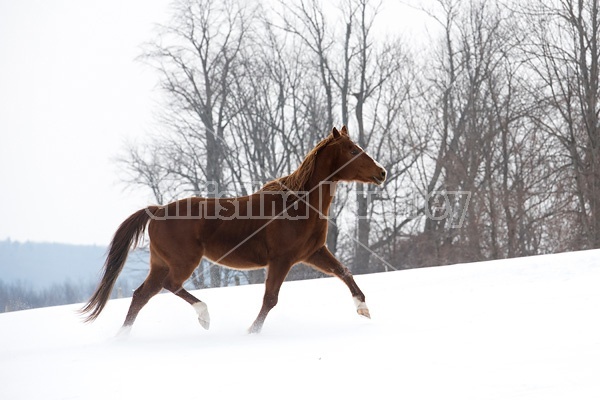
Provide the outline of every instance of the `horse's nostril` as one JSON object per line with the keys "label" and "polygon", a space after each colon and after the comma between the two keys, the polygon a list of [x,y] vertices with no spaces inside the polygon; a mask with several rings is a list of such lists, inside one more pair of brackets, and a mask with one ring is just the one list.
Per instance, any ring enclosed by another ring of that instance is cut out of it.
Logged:
{"label": "horse's nostril", "polygon": [[381,173],[381,178],[384,179],[385,179],[386,175],[386,171],[384,170],[382,170]]}

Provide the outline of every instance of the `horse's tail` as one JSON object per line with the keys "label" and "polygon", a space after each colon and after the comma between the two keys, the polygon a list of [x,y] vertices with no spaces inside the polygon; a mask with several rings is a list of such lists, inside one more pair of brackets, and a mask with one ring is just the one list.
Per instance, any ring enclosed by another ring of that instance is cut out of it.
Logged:
{"label": "horse's tail", "polygon": [[105,306],[111,294],[114,285],[125,264],[129,250],[133,246],[134,249],[142,238],[149,220],[156,212],[160,208],[157,206],[150,206],[136,212],[127,218],[118,228],[111,242],[107,258],[104,265],[104,272],[101,281],[96,290],[88,302],[80,311],[81,314],[88,314],[84,322],[90,322],[95,320],[99,315]]}

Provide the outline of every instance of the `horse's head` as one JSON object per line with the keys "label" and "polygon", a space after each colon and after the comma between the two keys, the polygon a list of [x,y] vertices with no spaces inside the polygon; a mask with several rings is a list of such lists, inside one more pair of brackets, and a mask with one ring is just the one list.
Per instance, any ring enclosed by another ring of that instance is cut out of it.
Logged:
{"label": "horse's head", "polygon": [[339,132],[334,126],[331,134],[334,138],[327,146],[328,155],[332,161],[333,179],[343,181],[356,181],[366,183],[374,183],[378,185],[382,184],[385,180],[386,176],[386,170],[376,161],[371,158],[361,147],[356,144],[349,138],[346,126],[343,126]]}

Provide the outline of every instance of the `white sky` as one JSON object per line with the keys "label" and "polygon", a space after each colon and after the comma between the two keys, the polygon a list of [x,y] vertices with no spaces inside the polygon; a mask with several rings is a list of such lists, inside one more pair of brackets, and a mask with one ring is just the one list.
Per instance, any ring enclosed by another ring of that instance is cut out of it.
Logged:
{"label": "white sky", "polygon": [[156,79],[151,69],[134,60],[141,52],[140,45],[152,37],[153,23],[165,21],[169,0],[106,0],[93,2],[73,0],[0,0],[0,213],[0,239],[43,241],[85,244],[107,244],[121,221],[134,211],[146,205],[152,199],[142,190],[134,191],[121,184],[114,158],[122,151],[125,141],[138,137],[151,130],[153,122],[152,111],[157,100]]}
{"label": "white sky", "polygon": [[[149,68],[134,59],[141,53],[140,44],[153,38],[154,23],[168,21],[170,0],[108,0],[98,1],[62,0],[0,0],[0,240],[39,241],[84,244],[108,244],[116,228],[128,215],[152,202],[149,192],[141,188],[134,190],[123,185],[114,158],[122,152],[124,144],[157,129],[153,113],[160,98],[157,88],[157,75]],[[383,14],[390,19],[391,31],[398,25],[398,3],[389,1]],[[411,21],[405,13],[417,14],[403,6],[403,21]]]}

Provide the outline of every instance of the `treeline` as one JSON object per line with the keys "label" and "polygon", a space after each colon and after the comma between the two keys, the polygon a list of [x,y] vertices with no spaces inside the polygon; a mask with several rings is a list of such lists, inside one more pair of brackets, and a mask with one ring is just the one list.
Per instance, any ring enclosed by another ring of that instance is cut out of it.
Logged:
{"label": "treeline", "polygon": [[[311,147],[335,126],[349,125],[351,137],[388,169],[388,182],[380,189],[361,184],[340,187],[331,214],[328,247],[356,273],[541,254],[600,247],[600,126],[599,89],[600,31],[599,0],[543,0],[521,1],[473,0],[439,0],[416,4],[429,24],[429,35],[418,40],[376,34],[377,23],[385,9],[368,0],[268,2],[177,0],[172,19],[147,46],[142,58],[160,72],[164,99],[160,134],[151,135],[145,142],[129,147],[120,162],[128,173],[127,182],[150,189],[159,204],[190,195],[245,195],[259,184],[293,171]],[[229,282],[218,267],[203,264],[192,281],[198,286],[222,286]],[[262,275],[244,275],[249,282],[260,281]]]}
{"label": "treeline", "polygon": [[[96,284],[91,282],[87,284],[77,283],[66,281],[64,283],[54,284],[42,289],[36,289],[26,282],[6,283],[0,280],[0,313],[37,308],[86,302],[94,291]],[[127,282],[117,282],[116,289],[113,294],[113,298],[130,296],[132,291]]]}

